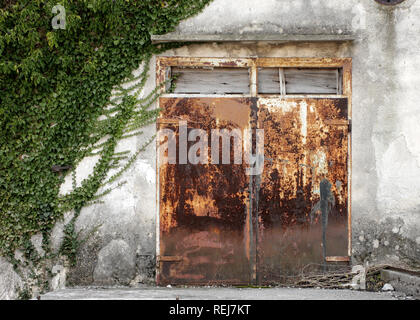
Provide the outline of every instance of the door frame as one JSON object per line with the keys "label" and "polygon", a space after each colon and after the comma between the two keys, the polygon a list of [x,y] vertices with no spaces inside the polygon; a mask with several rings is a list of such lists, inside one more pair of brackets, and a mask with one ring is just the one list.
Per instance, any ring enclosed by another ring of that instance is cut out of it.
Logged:
{"label": "door frame", "polygon": [[[352,134],[351,130],[352,118],[352,58],[347,57],[343,58],[334,57],[332,58],[266,57],[256,58],[226,58],[204,57],[164,56],[156,56],[156,86],[161,97],[258,97],[273,98],[277,97],[288,98],[335,98],[339,97],[348,99],[348,119],[349,123],[348,146],[348,219],[347,223],[348,239],[348,251],[347,256],[331,256],[326,259],[327,262],[346,262],[350,261],[352,245],[352,205],[351,198],[352,194],[351,190],[352,182]],[[266,94],[262,95],[258,94],[258,74],[257,69],[262,67],[271,68],[342,68],[342,94],[300,94],[296,95]],[[169,77],[169,73],[170,67],[217,67],[240,68],[249,68],[250,75],[249,79],[250,83],[250,90],[248,94],[184,94],[165,93],[165,84]],[[160,255],[160,196],[159,191],[160,187],[159,182],[158,153],[156,152],[156,280],[160,271],[160,261],[162,261]],[[156,139],[156,151],[159,143]],[[159,98],[157,101],[157,108],[159,108]]]}

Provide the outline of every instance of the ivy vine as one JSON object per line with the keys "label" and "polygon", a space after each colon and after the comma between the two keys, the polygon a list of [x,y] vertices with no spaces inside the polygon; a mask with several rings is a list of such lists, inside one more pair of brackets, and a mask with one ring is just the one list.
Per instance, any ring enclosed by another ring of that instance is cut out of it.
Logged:
{"label": "ivy vine", "polygon": [[[170,32],[182,20],[200,11],[210,0],[35,0],[0,0],[0,242],[0,255],[12,257],[16,249],[22,248],[33,261],[39,259],[30,243],[31,236],[41,232],[46,247],[52,228],[65,212],[73,210],[77,213],[85,206],[112,190],[108,189],[99,196],[98,188],[114,181],[132,164],[142,148],[130,156],[126,152],[116,153],[115,148],[118,141],[141,133],[140,128],[154,121],[158,111],[148,109],[158,96],[158,89],[140,99],[140,93],[147,79],[149,61],[152,56],[178,44],[155,45],[151,43],[150,35]],[[94,155],[100,155],[91,175],[64,197],[59,195],[60,186],[63,182],[66,170],[73,170],[82,159]],[[51,23],[53,17],[52,8],[59,3],[66,9],[66,29],[53,30]],[[131,73],[143,63],[144,70],[137,78]],[[119,166],[119,171],[106,181],[109,170]],[[61,248],[72,250],[72,244],[65,242]],[[128,87],[120,86],[122,82],[134,83]],[[65,231],[69,233],[74,232],[69,225]]]}

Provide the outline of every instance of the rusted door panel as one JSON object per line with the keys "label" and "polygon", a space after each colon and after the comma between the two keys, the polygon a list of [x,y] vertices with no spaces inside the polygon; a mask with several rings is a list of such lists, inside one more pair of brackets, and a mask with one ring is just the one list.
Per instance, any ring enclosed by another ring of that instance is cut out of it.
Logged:
{"label": "rusted door panel", "polygon": [[261,98],[258,102],[258,127],[264,129],[264,141],[265,167],[259,183],[258,216],[259,221],[257,250],[258,254],[258,278],[261,283],[279,282],[286,283],[293,276],[306,271],[315,271],[319,268],[325,269],[325,256],[346,256],[348,247],[347,210],[348,189],[347,164],[348,150],[347,99],[265,99]]}
{"label": "rusted door panel", "polygon": [[[264,130],[265,167],[261,176],[249,177],[245,174],[246,164],[233,164],[233,145],[230,164],[211,164],[211,156],[208,164],[159,164],[160,256],[157,284],[215,284],[219,283],[246,284],[256,281],[262,283],[287,283],[290,276],[325,267],[325,257],[330,256],[346,256],[348,247],[347,210],[348,189],[347,164],[348,150],[347,99],[215,98],[160,98],[162,111],[159,129],[165,128],[173,130],[179,144],[179,128],[177,122],[182,119],[188,122],[188,132],[192,129],[204,129],[210,138],[211,129],[243,129],[259,127]],[[177,159],[181,156],[177,145]],[[209,145],[208,151],[209,157],[212,151]],[[196,142],[188,142],[189,147]]]}
{"label": "rusted door panel", "polygon": [[[189,133],[191,129],[203,129],[211,137],[211,129],[246,129],[249,125],[251,99],[243,98],[160,98],[161,119],[158,129],[166,128],[176,132],[177,146],[177,164],[158,163],[159,176],[160,258],[157,280],[159,285],[172,284],[214,284],[221,283],[242,284],[250,283],[250,264],[249,253],[250,241],[247,221],[248,211],[247,191],[249,180],[245,173],[245,166],[241,164],[212,164],[210,141],[208,150],[209,164],[179,164],[179,131],[178,120],[187,120]],[[233,143],[231,149],[231,159],[233,159]],[[189,147],[196,142],[188,142]],[[219,154],[221,160],[221,147]]]}

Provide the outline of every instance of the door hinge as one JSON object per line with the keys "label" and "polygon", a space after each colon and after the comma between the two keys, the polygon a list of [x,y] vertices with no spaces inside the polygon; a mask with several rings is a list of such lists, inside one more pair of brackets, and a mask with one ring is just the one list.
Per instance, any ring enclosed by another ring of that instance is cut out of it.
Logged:
{"label": "door hinge", "polygon": [[335,126],[347,126],[348,130],[348,132],[351,132],[352,127],[352,123],[351,119],[346,120],[336,119],[328,119],[324,120],[324,123],[328,125]]}
{"label": "door hinge", "polygon": [[350,261],[350,257],[348,256],[327,256],[325,259],[326,262],[348,262]]}
{"label": "door hinge", "polygon": [[182,256],[159,256],[158,255],[157,260],[158,263],[163,262],[180,262],[184,259],[183,258]]}
{"label": "door hinge", "polygon": [[183,261],[183,257],[181,256],[157,256],[157,268],[160,269],[161,267],[161,263],[164,262],[172,262],[174,263]]}

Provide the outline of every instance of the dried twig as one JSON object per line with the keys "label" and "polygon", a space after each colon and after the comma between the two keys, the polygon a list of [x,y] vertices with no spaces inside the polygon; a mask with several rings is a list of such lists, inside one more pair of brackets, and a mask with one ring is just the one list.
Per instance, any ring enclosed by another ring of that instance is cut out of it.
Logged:
{"label": "dried twig", "polygon": [[[323,288],[334,289],[350,287],[353,277],[358,274],[355,272],[334,272],[318,274],[313,274],[307,275],[303,274],[304,270],[311,265],[306,265],[302,270],[302,274],[298,278],[291,286],[305,288],[312,288],[316,287]],[[366,277],[376,274],[382,269],[387,268],[391,266],[385,265],[378,265],[367,268],[366,273]]]}

